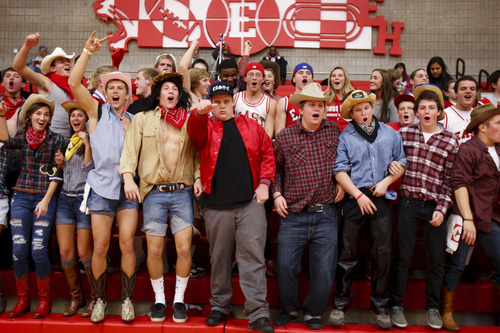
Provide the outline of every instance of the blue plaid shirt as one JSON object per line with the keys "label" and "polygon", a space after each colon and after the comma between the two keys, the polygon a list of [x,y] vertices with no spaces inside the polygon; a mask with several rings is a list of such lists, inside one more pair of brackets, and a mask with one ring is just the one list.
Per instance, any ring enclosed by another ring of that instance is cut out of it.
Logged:
{"label": "blue plaid shirt", "polygon": [[58,134],[47,129],[47,133],[46,138],[42,145],[36,149],[31,148],[24,137],[24,133],[19,134],[5,142],[5,148],[8,154],[21,159],[22,163],[21,173],[16,183],[16,187],[23,189],[31,189],[46,192],[50,182],[55,181],[60,183],[63,180],[57,172],[54,176],[50,176],[41,172],[40,169],[43,165],[43,171],[52,174],[53,172],[52,168],[58,166],[55,162],[55,153],[60,150],[64,143],[64,139],[62,135]]}

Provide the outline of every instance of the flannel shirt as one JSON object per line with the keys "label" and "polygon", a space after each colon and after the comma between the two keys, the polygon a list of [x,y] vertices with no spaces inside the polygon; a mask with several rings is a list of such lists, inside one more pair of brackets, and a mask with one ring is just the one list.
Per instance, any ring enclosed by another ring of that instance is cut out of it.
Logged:
{"label": "flannel shirt", "polygon": [[336,195],[336,184],[333,171],[337,152],[338,140],[340,133],[339,126],[330,120],[324,120],[316,131],[312,133],[303,128],[300,121],[286,128],[279,133],[274,143],[274,148],[276,163],[276,172],[275,181],[272,186],[273,193],[280,192],[287,201],[288,209],[292,212],[300,212],[307,205],[333,203]]}
{"label": "flannel shirt", "polygon": [[61,149],[64,143],[64,139],[62,135],[58,134],[48,129],[45,140],[38,149],[31,148],[24,137],[24,133],[19,133],[14,137],[5,142],[5,147],[8,153],[15,157],[18,148],[21,153],[22,169],[19,177],[16,183],[16,187],[23,189],[31,189],[46,192],[50,182],[56,182],[61,183],[62,179],[59,172],[53,176],[49,176],[40,172],[40,167],[43,167],[44,172],[53,173],[52,168],[58,166],[55,162],[55,155],[57,151]]}
{"label": "flannel shirt", "polygon": [[5,173],[7,169],[7,164],[8,160],[6,151],[3,146],[3,144],[0,144],[0,198],[9,196],[9,191],[6,186],[4,176],[5,178]]}
{"label": "flannel shirt", "polygon": [[439,211],[445,215],[448,209],[452,204],[450,184],[450,179],[456,155],[459,147],[458,142],[454,134],[444,129],[438,133],[433,134],[426,144],[422,133],[418,124],[404,127],[400,130],[408,162],[405,174],[400,187],[400,196],[408,197],[420,200],[436,202],[437,206],[435,210]]}

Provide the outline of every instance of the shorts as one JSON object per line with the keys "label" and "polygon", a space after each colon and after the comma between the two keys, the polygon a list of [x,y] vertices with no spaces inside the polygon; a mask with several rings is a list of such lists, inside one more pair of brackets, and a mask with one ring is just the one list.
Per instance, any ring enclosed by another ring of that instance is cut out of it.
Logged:
{"label": "shorts", "polygon": [[0,228],[6,228],[8,224],[8,220],[9,204],[9,198],[7,197],[0,199]]}
{"label": "shorts", "polygon": [[139,205],[137,201],[127,199],[124,192],[123,184],[120,191],[120,197],[118,200],[108,199],[101,196],[91,189],[88,201],[88,208],[91,214],[104,215],[114,218],[117,212],[127,209],[138,209]]}
{"label": "shorts", "polygon": [[194,219],[193,205],[190,186],[183,189],[170,192],[161,192],[156,189],[151,190],[146,196],[143,203],[143,217],[144,225],[142,230],[149,235],[162,237],[167,235],[167,217],[170,217],[170,227],[172,235],[192,225],[193,227]]}
{"label": "shorts", "polygon": [[66,191],[61,191],[58,199],[56,213],[56,219],[55,221],[56,225],[76,225],[76,229],[91,229],[91,217],[80,211],[80,206],[83,200],[83,191],[79,192],[71,192],[70,196]]}

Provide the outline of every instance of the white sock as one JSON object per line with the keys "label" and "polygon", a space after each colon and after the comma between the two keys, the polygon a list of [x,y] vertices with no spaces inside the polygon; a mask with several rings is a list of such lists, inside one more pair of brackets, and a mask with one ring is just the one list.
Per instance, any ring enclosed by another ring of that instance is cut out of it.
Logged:
{"label": "white sock", "polygon": [[184,294],[188,284],[189,276],[184,278],[176,275],[176,283],[174,299],[173,303],[184,303]]}
{"label": "white sock", "polygon": [[154,279],[150,279],[155,295],[155,304],[157,303],[166,304],[165,296],[164,291],[164,282],[163,275],[161,278],[153,280]]}

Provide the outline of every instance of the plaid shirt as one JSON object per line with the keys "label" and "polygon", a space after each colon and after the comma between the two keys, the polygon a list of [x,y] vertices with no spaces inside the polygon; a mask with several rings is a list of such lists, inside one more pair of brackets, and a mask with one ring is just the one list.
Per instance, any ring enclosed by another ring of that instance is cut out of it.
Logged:
{"label": "plaid shirt", "polygon": [[46,139],[38,149],[31,148],[24,137],[24,133],[19,134],[5,142],[5,146],[7,153],[16,157],[17,153],[20,149],[21,154],[22,166],[21,173],[16,183],[16,187],[23,189],[31,189],[46,192],[50,182],[55,181],[59,183],[63,181],[60,174],[56,172],[55,176],[49,176],[40,172],[40,169],[43,165],[43,171],[53,174],[52,168],[58,166],[55,162],[55,153],[60,150],[64,143],[64,139],[62,135],[58,134],[47,129]]}
{"label": "plaid shirt", "polygon": [[306,205],[317,204],[325,204],[334,202],[336,186],[333,171],[337,150],[338,140],[340,132],[338,125],[329,120],[325,120],[315,132],[311,133],[303,128],[300,121],[286,128],[279,133],[274,143],[274,148],[276,163],[276,172],[275,181],[272,186],[273,192],[281,192],[287,202],[288,208],[291,212],[300,212]]}
{"label": "plaid shirt", "polygon": [[3,146],[4,145],[0,143],[0,193],[0,198],[3,197],[9,196],[9,191],[6,186],[5,183],[5,179],[4,179],[8,161],[6,152]]}
{"label": "plaid shirt", "polygon": [[423,135],[418,124],[401,128],[402,139],[408,162],[405,174],[400,187],[400,196],[403,196],[426,201],[432,201],[437,203],[436,209],[445,215],[447,210],[452,204],[450,184],[450,178],[456,155],[459,147],[458,142],[454,134],[444,129],[440,132],[432,135],[426,143]]}

